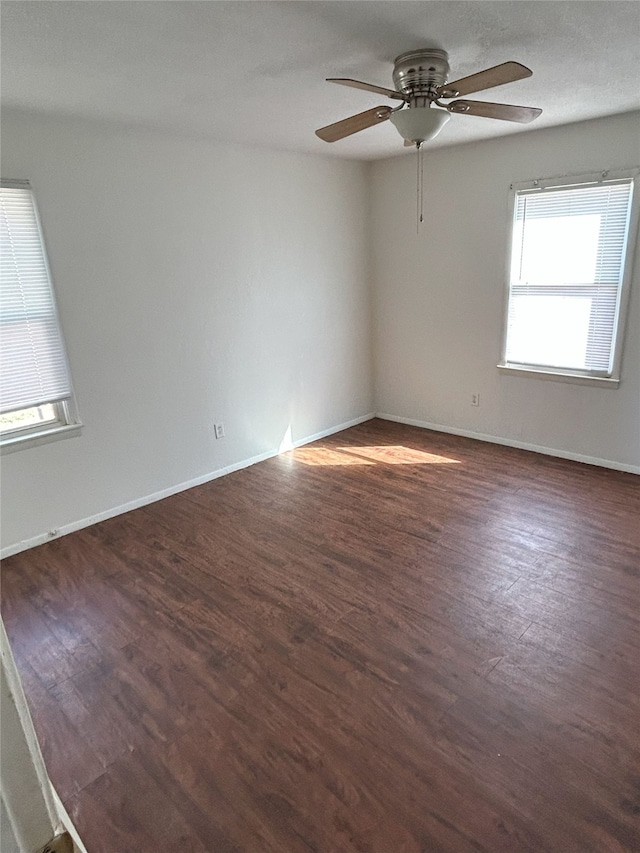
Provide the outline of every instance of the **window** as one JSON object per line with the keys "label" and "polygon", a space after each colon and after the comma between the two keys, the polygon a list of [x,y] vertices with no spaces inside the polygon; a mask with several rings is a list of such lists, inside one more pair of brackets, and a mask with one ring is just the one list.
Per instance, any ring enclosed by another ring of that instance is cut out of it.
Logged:
{"label": "window", "polygon": [[504,352],[500,368],[577,381],[618,385],[624,317],[630,283],[633,236],[637,228],[637,200],[634,196],[634,176],[630,174],[614,176],[605,174],[553,181],[536,181],[513,189],[513,214],[510,274]]}
{"label": "window", "polygon": [[79,433],[79,427],[64,344],[58,320],[53,290],[34,198],[28,181],[1,180],[0,194],[0,441],[3,451]]}

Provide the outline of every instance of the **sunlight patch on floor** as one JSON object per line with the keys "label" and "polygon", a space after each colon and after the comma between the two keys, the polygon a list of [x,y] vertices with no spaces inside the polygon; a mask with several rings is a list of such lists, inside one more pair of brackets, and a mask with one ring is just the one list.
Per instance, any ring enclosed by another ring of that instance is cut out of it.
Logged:
{"label": "sunlight patch on floor", "polygon": [[375,463],[362,457],[356,456],[334,449],[310,447],[302,447],[294,450],[287,454],[296,461],[301,462],[306,465],[315,466],[336,466],[359,465],[374,465]]}
{"label": "sunlight patch on floor", "polygon": [[307,465],[326,466],[390,464],[395,465],[436,464],[460,464],[460,460],[429,453],[399,445],[387,445],[385,446],[361,446],[332,448],[312,447],[302,447],[291,451],[289,455],[294,459]]}

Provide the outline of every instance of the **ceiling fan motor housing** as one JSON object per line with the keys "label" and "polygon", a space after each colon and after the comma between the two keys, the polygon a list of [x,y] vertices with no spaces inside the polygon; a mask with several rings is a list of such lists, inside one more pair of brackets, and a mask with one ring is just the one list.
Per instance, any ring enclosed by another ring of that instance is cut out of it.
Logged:
{"label": "ceiling fan motor housing", "polygon": [[447,81],[450,70],[447,51],[435,48],[430,48],[406,52],[397,57],[394,63],[393,80],[396,90],[406,95],[411,99],[431,94],[434,99],[437,95],[436,89],[441,86]]}

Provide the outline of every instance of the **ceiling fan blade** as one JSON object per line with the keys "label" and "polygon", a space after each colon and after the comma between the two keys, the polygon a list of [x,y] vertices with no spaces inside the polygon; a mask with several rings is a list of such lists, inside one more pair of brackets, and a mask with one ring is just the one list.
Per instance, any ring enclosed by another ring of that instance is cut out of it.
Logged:
{"label": "ceiling fan blade", "polygon": [[316,135],[325,142],[334,142],[350,135],[387,120],[392,112],[392,108],[387,106],[379,106],[324,127],[316,131]]}
{"label": "ceiling fan blade", "polygon": [[509,61],[455,81],[446,83],[438,88],[438,94],[442,97],[456,97],[481,91],[532,76],[532,71],[520,63]]}
{"label": "ceiling fan blade", "polygon": [[457,100],[447,105],[448,112],[471,115],[522,123],[528,123],[534,120],[542,113],[542,109],[520,106],[477,101]]}
{"label": "ceiling fan blade", "polygon": [[390,98],[405,101],[407,96],[394,90],[360,81],[348,78],[327,78],[326,82],[331,82],[379,94],[383,94]]}

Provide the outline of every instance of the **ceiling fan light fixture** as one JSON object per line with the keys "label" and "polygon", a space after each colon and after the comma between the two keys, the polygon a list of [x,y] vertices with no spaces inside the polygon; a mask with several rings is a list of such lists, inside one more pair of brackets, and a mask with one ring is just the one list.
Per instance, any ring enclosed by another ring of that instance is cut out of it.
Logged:
{"label": "ceiling fan light fixture", "polygon": [[449,120],[450,116],[448,111],[427,107],[414,107],[393,112],[389,118],[404,139],[412,143],[421,143],[435,138]]}

